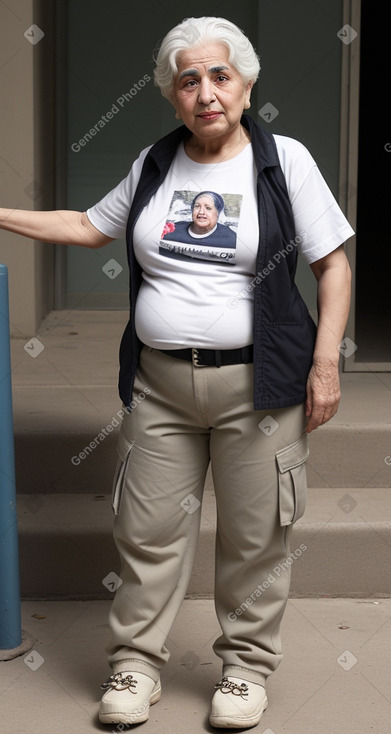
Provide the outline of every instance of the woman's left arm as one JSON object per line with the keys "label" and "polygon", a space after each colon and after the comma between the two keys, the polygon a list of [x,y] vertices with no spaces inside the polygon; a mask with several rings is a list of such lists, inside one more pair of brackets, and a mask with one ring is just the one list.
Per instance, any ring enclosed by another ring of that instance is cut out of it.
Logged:
{"label": "woman's left arm", "polygon": [[311,268],[318,282],[318,329],[313,358],[313,364],[308,377],[307,388],[306,415],[308,419],[307,433],[330,420],[337,411],[341,396],[338,366],[340,354],[338,347],[343,338],[349,312],[351,289],[351,270],[342,244],[335,250],[319,260],[311,264]]}

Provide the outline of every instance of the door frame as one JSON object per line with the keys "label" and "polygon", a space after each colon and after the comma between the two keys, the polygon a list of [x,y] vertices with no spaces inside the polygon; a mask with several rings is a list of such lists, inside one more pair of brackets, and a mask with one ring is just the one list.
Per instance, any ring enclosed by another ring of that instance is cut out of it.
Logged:
{"label": "door frame", "polygon": [[[66,100],[67,78],[66,74],[67,22],[66,4],[61,0],[55,0],[55,22],[54,26],[56,53],[53,61],[55,69],[55,79],[56,89],[60,91],[55,96],[55,158],[56,162],[55,173],[55,209],[67,209],[66,150],[67,133],[66,128]],[[61,310],[65,308],[66,298],[66,279],[67,265],[66,248],[62,245],[54,245],[54,310]]]}

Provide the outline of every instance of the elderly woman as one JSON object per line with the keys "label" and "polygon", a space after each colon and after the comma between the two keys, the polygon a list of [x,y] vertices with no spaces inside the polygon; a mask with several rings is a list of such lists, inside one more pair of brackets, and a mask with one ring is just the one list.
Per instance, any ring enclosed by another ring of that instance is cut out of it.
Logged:
{"label": "elderly woman", "polygon": [[[171,30],[164,39],[156,60],[156,82],[184,124],[142,152],[124,181],[87,212],[31,212],[0,210],[1,227],[40,240],[97,248],[126,233],[130,273],[131,314],[120,348],[120,395],[125,406],[130,406],[133,394],[148,386],[149,396],[124,416],[118,443],[119,458],[113,488],[114,536],[122,561],[121,580],[110,613],[111,637],[108,650],[112,674],[105,684],[99,717],[105,724],[138,723],[147,720],[150,706],[161,698],[160,672],[170,656],[166,641],[188,585],[198,538],[203,487],[209,461],[212,469],[217,508],[215,606],[222,633],[212,647],[222,662],[222,676],[215,686],[210,721],[214,727],[251,727],[257,725],[267,704],[265,682],[282,658],[280,626],[288,596],[291,525],[304,513],[306,485],[307,434],[335,415],[340,398],[338,361],[349,306],[350,272],[342,244],[353,233],[307,150],[298,141],[266,132],[242,112],[250,106],[250,93],[260,68],[253,46],[235,25],[221,18],[189,18]],[[213,258],[200,261],[185,254],[165,259],[159,251],[160,237],[174,191],[204,189],[241,196],[235,264],[231,268]],[[312,321],[294,283],[298,251],[310,266],[318,283],[318,328]]]}

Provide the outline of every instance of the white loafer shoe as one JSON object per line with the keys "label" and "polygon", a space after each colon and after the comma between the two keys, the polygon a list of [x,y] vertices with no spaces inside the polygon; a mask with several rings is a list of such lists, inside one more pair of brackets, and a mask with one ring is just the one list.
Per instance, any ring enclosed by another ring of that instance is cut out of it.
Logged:
{"label": "white loafer shoe", "polygon": [[248,728],[258,725],[262,715],[268,704],[265,689],[262,685],[254,683],[235,677],[223,677],[215,687],[217,689],[213,697],[210,718],[210,724],[215,727],[220,728]]}
{"label": "white loafer shoe", "polygon": [[144,722],[149,718],[149,706],[159,701],[161,697],[161,688],[160,679],[156,682],[143,673],[127,672],[112,674],[107,681],[101,687],[105,692],[102,698],[99,714],[99,721],[106,724],[136,724]]}

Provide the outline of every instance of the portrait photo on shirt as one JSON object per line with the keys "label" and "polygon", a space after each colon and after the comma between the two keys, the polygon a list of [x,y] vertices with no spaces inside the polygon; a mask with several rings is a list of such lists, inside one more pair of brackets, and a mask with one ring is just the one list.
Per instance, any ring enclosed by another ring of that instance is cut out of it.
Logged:
{"label": "portrait photo on shirt", "polygon": [[175,190],[172,198],[164,227],[160,238],[159,253],[164,256],[179,259],[193,259],[216,262],[226,265],[234,265],[236,256],[237,232],[243,195],[237,194],[220,194],[214,191],[207,190],[203,191]]}

